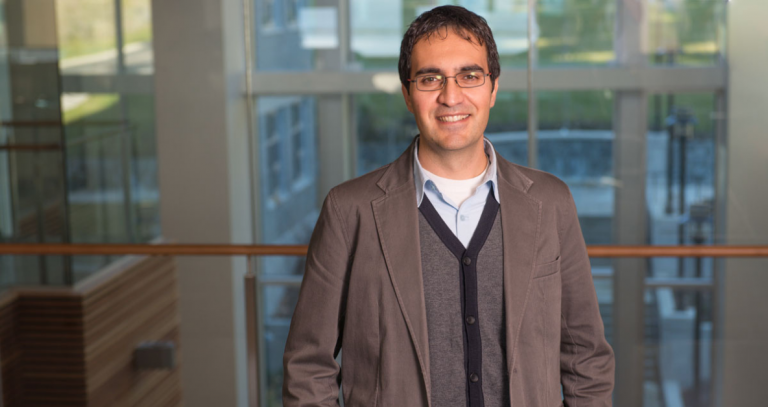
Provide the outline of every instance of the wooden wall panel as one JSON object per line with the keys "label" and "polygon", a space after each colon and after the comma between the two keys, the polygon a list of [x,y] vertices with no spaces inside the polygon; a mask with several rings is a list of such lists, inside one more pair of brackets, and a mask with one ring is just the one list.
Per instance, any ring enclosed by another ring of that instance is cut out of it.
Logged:
{"label": "wooden wall panel", "polygon": [[154,257],[131,268],[131,272],[116,276],[100,286],[98,290],[91,290],[84,297],[86,367],[88,374],[88,392],[91,406],[128,406],[139,405],[156,406],[173,405],[180,400],[180,383],[179,368],[166,372],[140,372],[133,368],[133,350],[140,342],[150,340],[170,340],[179,345],[178,297],[174,264],[170,257]]}
{"label": "wooden wall panel", "polygon": [[84,366],[82,308],[80,297],[64,290],[52,290],[26,295],[20,291],[17,301],[17,327],[19,343],[21,350],[21,391],[25,406],[83,405],[86,401],[86,393],[83,384],[85,375]]}
{"label": "wooden wall panel", "polygon": [[17,295],[13,292],[0,293],[0,368],[2,372],[2,386],[3,392],[2,397],[3,405],[8,406],[19,405],[21,399],[20,390],[20,383],[17,379],[21,376],[20,367],[21,354],[16,333],[17,307]]}
{"label": "wooden wall panel", "polygon": [[[4,406],[91,406],[181,406],[178,300],[176,269],[172,258],[166,256],[150,257],[131,256],[114,263],[101,272],[72,288],[60,289],[17,289],[0,295],[0,354]],[[137,371],[133,366],[133,351],[141,341],[169,340],[175,343],[177,364],[174,369],[157,371]]]}

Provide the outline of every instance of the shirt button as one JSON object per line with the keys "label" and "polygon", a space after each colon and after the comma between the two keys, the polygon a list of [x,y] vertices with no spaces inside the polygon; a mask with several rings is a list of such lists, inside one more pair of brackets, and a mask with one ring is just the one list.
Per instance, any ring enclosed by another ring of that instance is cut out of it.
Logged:
{"label": "shirt button", "polygon": [[467,316],[466,318],[466,322],[470,325],[474,324],[475,322],[475,318],[472,316]]}
{"label": "shirt button", "polygon": [[470,265],[472,260],[468,257],[464,257],[463,260],[464,265],[470,266],[468,265]]}
{"label": "shirt button", "polygon": [[461,221],[464,221],[468,218],[464,215],[461,215],[460,218]]}
{"label": "shirt button", "polygon": [[472,383],[475,383],[479,381],[479,377],[475,373],[471,373],[469,378]]}

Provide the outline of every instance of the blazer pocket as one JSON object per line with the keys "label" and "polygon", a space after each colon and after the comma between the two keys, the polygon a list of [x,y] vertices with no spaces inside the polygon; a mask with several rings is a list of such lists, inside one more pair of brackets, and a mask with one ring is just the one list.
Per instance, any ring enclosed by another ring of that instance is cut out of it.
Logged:
{"label": "blazer pocket", "polygon": [[537,265],[535,269],[534,275],[534,279],[545,278],[556,274],[560,272],[560,255],[555,260],[542,264]]}

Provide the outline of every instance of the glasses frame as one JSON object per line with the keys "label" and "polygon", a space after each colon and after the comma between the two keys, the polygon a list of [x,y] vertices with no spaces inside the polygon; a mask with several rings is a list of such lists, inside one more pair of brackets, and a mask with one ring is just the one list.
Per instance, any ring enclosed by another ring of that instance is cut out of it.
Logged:
{"label": "glasses frame", "polygon": [[448,79],[453,77],[457,86],[461,88],[474,88],[478,87],[483,86],[486,82],[485,78],[493,75],[490,73],[483,73],[482,77],[484,82],[475,86],[462,86],[456,78],[463,73],[470,72],[481,72],[483,71],[472,70],[459,72],[457,75],[451,76],[443,76],[442,84],[439,88],[426,90],[418,88],[418,78],[425,76],[442,75],[440,74],[426,74],[418,75],[413,79],[405,79],[410,83],[415,83],[417,90],[426,92],[435,91],[439,91],[444,89]]}

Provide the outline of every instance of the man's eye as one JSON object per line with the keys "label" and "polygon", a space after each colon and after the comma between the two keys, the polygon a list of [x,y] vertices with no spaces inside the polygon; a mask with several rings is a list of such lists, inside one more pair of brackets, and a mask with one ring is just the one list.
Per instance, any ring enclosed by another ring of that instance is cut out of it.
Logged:
{"label": "man's eye", "polygon": [[429,84],[438,82],[442,79],[441,78],[440,76],[425,76],[421,78],[421,82],[425,84]]}
{"label": "man's eye", "polygon": [[471,73],[467,73],[463,74],[462,78],[466,81],[475,81],[480,79],[480,74],[475,72],[469,72]]}

